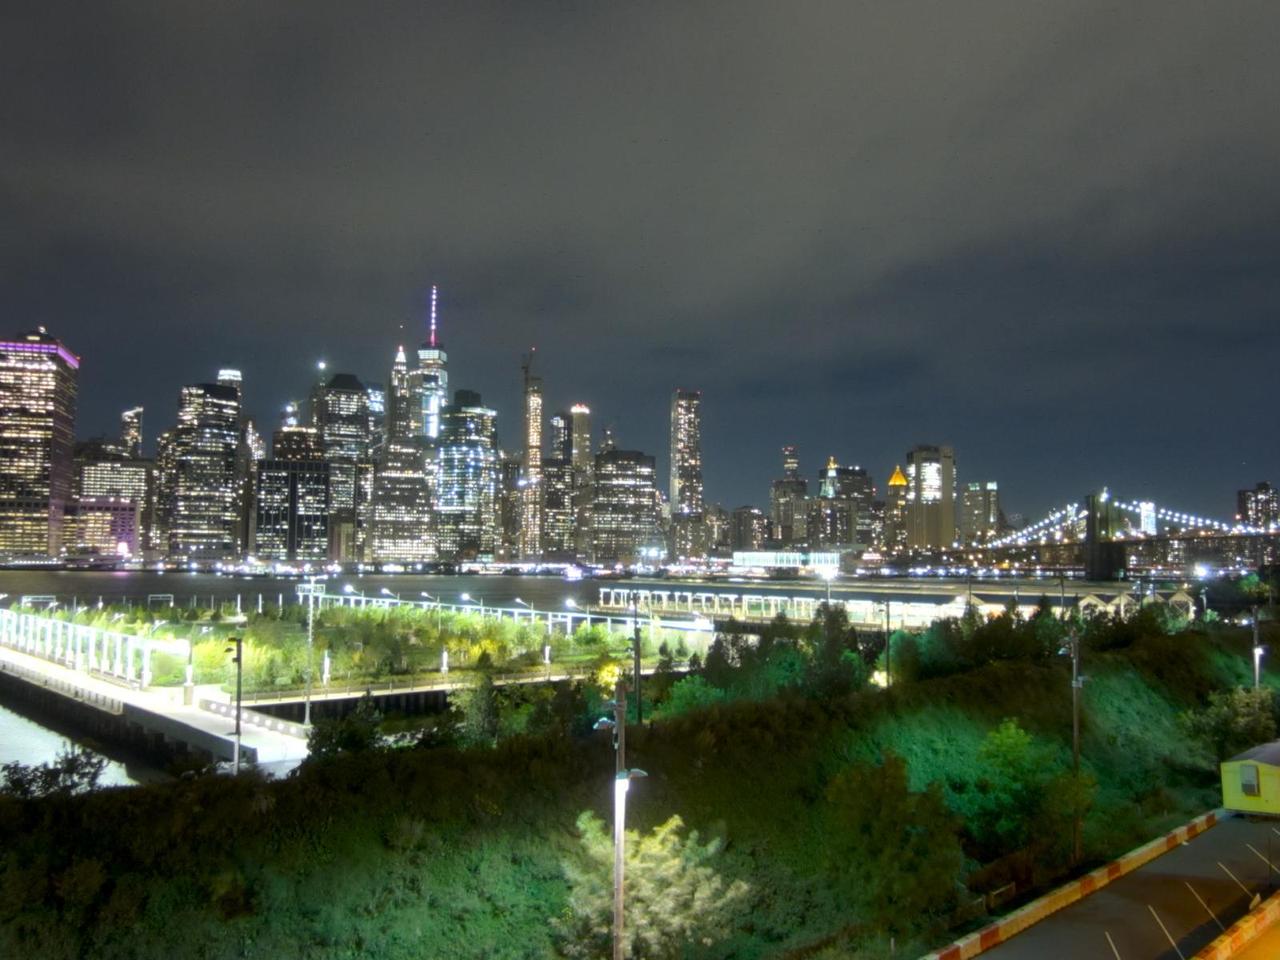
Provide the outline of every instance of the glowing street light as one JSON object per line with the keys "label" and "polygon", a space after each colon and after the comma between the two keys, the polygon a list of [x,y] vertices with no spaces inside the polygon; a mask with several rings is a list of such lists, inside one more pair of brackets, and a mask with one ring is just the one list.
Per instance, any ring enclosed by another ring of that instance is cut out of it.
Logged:
{"label": "glowing street light", "polygon": [[1262,659],[1266,649],[1265,645],[1255,643],[1253,650],[1254,672],[1254,687],[1256,691],[1260,686],[1260,667]]}
{"label": "glowing street light", "polygon": [[627,769],[625,763],[626,692],[625,682],[619,677],[613,702],[614,719],[602,718],[594,725],[597,730],[612,729],[615,754],[614,810],[613,930],[613,960],[624,960],[624,875],[625,853],[625,819],[626,797],[631,779],[647,778],[647,773],[639,769]]}
{"label": "glowing street light", "polygon": [[460,598],[463,602],[476,604],[478,606],[480,615],[483,617],[484,613],[484,608],[483,599],[475,599],[468,593],[461,593]]}

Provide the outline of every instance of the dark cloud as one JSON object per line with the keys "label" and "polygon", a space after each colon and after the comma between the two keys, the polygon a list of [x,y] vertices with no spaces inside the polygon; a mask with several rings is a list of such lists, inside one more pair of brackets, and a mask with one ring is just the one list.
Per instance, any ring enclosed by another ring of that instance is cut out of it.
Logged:
{"label": "dark cloud", "polygon": [[304,391],[316,357],[381,381],[397,343],[419,339],[426,287],[440,282],[453,382],[478,388],[501,409],[504,437],[515,441],[520,353],[536,343],[551,405],[586,400],[626,443],[663,452],[671,387],[704,387],[709,494],[728,503],[763,500],[782,442],[800,443],[807,470],[831,453],[885,475],[912,442],[955,443],[962,477],[999,477],[1011,506],[1033,512],[1102,481],[1210,512],[1228,513],[1234,488],[1280,472],[1271,433],[1280,259],[1274,109],[1278,15],[1271,4],[574,4],[175,3],[32,4],[0,13],[0,307],[8,328],[44,321],[84,355],[82,433],[110,430],[116,409],[145,402],[151,432],[172,421],[178,387],[232,363],[244,368],[249,401],[261,419]]}

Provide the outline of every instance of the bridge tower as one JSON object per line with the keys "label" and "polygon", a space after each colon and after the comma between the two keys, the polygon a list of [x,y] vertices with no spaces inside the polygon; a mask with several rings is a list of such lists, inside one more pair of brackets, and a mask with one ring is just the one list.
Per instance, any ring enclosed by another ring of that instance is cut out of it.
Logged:
{"label": "bridge tower", "polygon": [[1122,512],[1111,499],[1105,487],[1102,491],[1088,494],[1085,499],[1086,529],[1084,557],[1086,578],[1092,580],[1115,580],[1124,578],[1127,563],[1125,545],[1121,542],[1115,542],[1114,537],[1124,526]]}

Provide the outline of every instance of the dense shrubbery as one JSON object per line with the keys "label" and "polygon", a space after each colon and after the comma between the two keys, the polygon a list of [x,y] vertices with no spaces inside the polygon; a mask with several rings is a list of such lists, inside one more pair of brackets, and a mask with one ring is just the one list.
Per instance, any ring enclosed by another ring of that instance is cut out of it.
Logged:
{"label": "dense shrubbery", "polygon": [[[723,916],[673,924],[667,943],[687,958],[761,957],[843,936],[856,945],[895,935],[901,952],[953,919],[953,908],[1003,884],[1046,882],[1070,863],[1071,819],[1083,815],[1085,859],[1107,857],[1215,803],[1214,751],[1267,730],[1255,697],[1210,697],[1251,680],[1248,636],[1230,631],[1172,633],[1167,621],[1079,623],[1086,649],[1082,778],[1070,773],[1070,692],[1062,626],[1044,617],[951,620],[919,636],[892,637],[894,687],[875,690],[868,679],[884,662],[884,636],[858,633],[834,613],[809,626],[778,621],[757,644],[732,631],[719,639],[695,673],[681,675],[669,650],[643,690],[649,724],[628,729],[628,762],[651,774],[631,791],[629,826],[667,852],[655,862],[687,864],[690,891],[734,892],[739,904]],[[287,781],[203,779],[40,801],[0,801],[0,955],[127,957],[541,957],[590,947],[599,940],[600,820],[610,809],[613,756],[606,737],[589,733],[618,665],[605,650],[594,682],[492,686],[482,670],[450,719],[411,749],[369,748],[376,719],[369,714],[318,732],[316,758]],[[675,815],[715,843],[681,839],[670,821]]]}

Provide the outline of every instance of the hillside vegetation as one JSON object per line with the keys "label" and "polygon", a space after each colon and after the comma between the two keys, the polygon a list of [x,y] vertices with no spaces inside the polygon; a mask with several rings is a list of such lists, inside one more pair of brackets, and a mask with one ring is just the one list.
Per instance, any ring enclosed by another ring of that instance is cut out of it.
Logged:
{"label": "hillside vegetation", "polygon": [[[1025,896],[1070,871],[1107,858],[1218,804],[1214,755],[1276,732],[1270,693],[1228,695],[1252,680],[1249,635],[1234,628],[1191,629],[1150,608],[1132,622],[1077,623],[1084,647],[1083,762],[1080,778],[1072,775],[1070,666],[1064,626],[1047,616],[942,622],[923,635],[892,637],[891,689],[872,687],[867,679],[885,666],[884,638],[856,634],[835,611],[806,627],[779,621],[759,643],[730,633],[686,676],[672,670],[670,656],[645,688],[646,722],[627,729],[628,765],[648,772],[629,792],[631,911],[652,936],[632,942],[636,957],[886,956],[890,936],[902,956],[980,918],[984,893]],[[585,682],[502,692],[481,678],[450,717],[408,748],[377,747],[368,715],[319,731],[317,756],[286,781],[206,776],[159,785],[0,801],[0,956],[62,958],[377,958],[602,956],[607,942],[607,885],[614,760],[608,734],[590,731],[606,692]],[[1072,822],[1082,816],[1083,859],[1073,859]]]}

